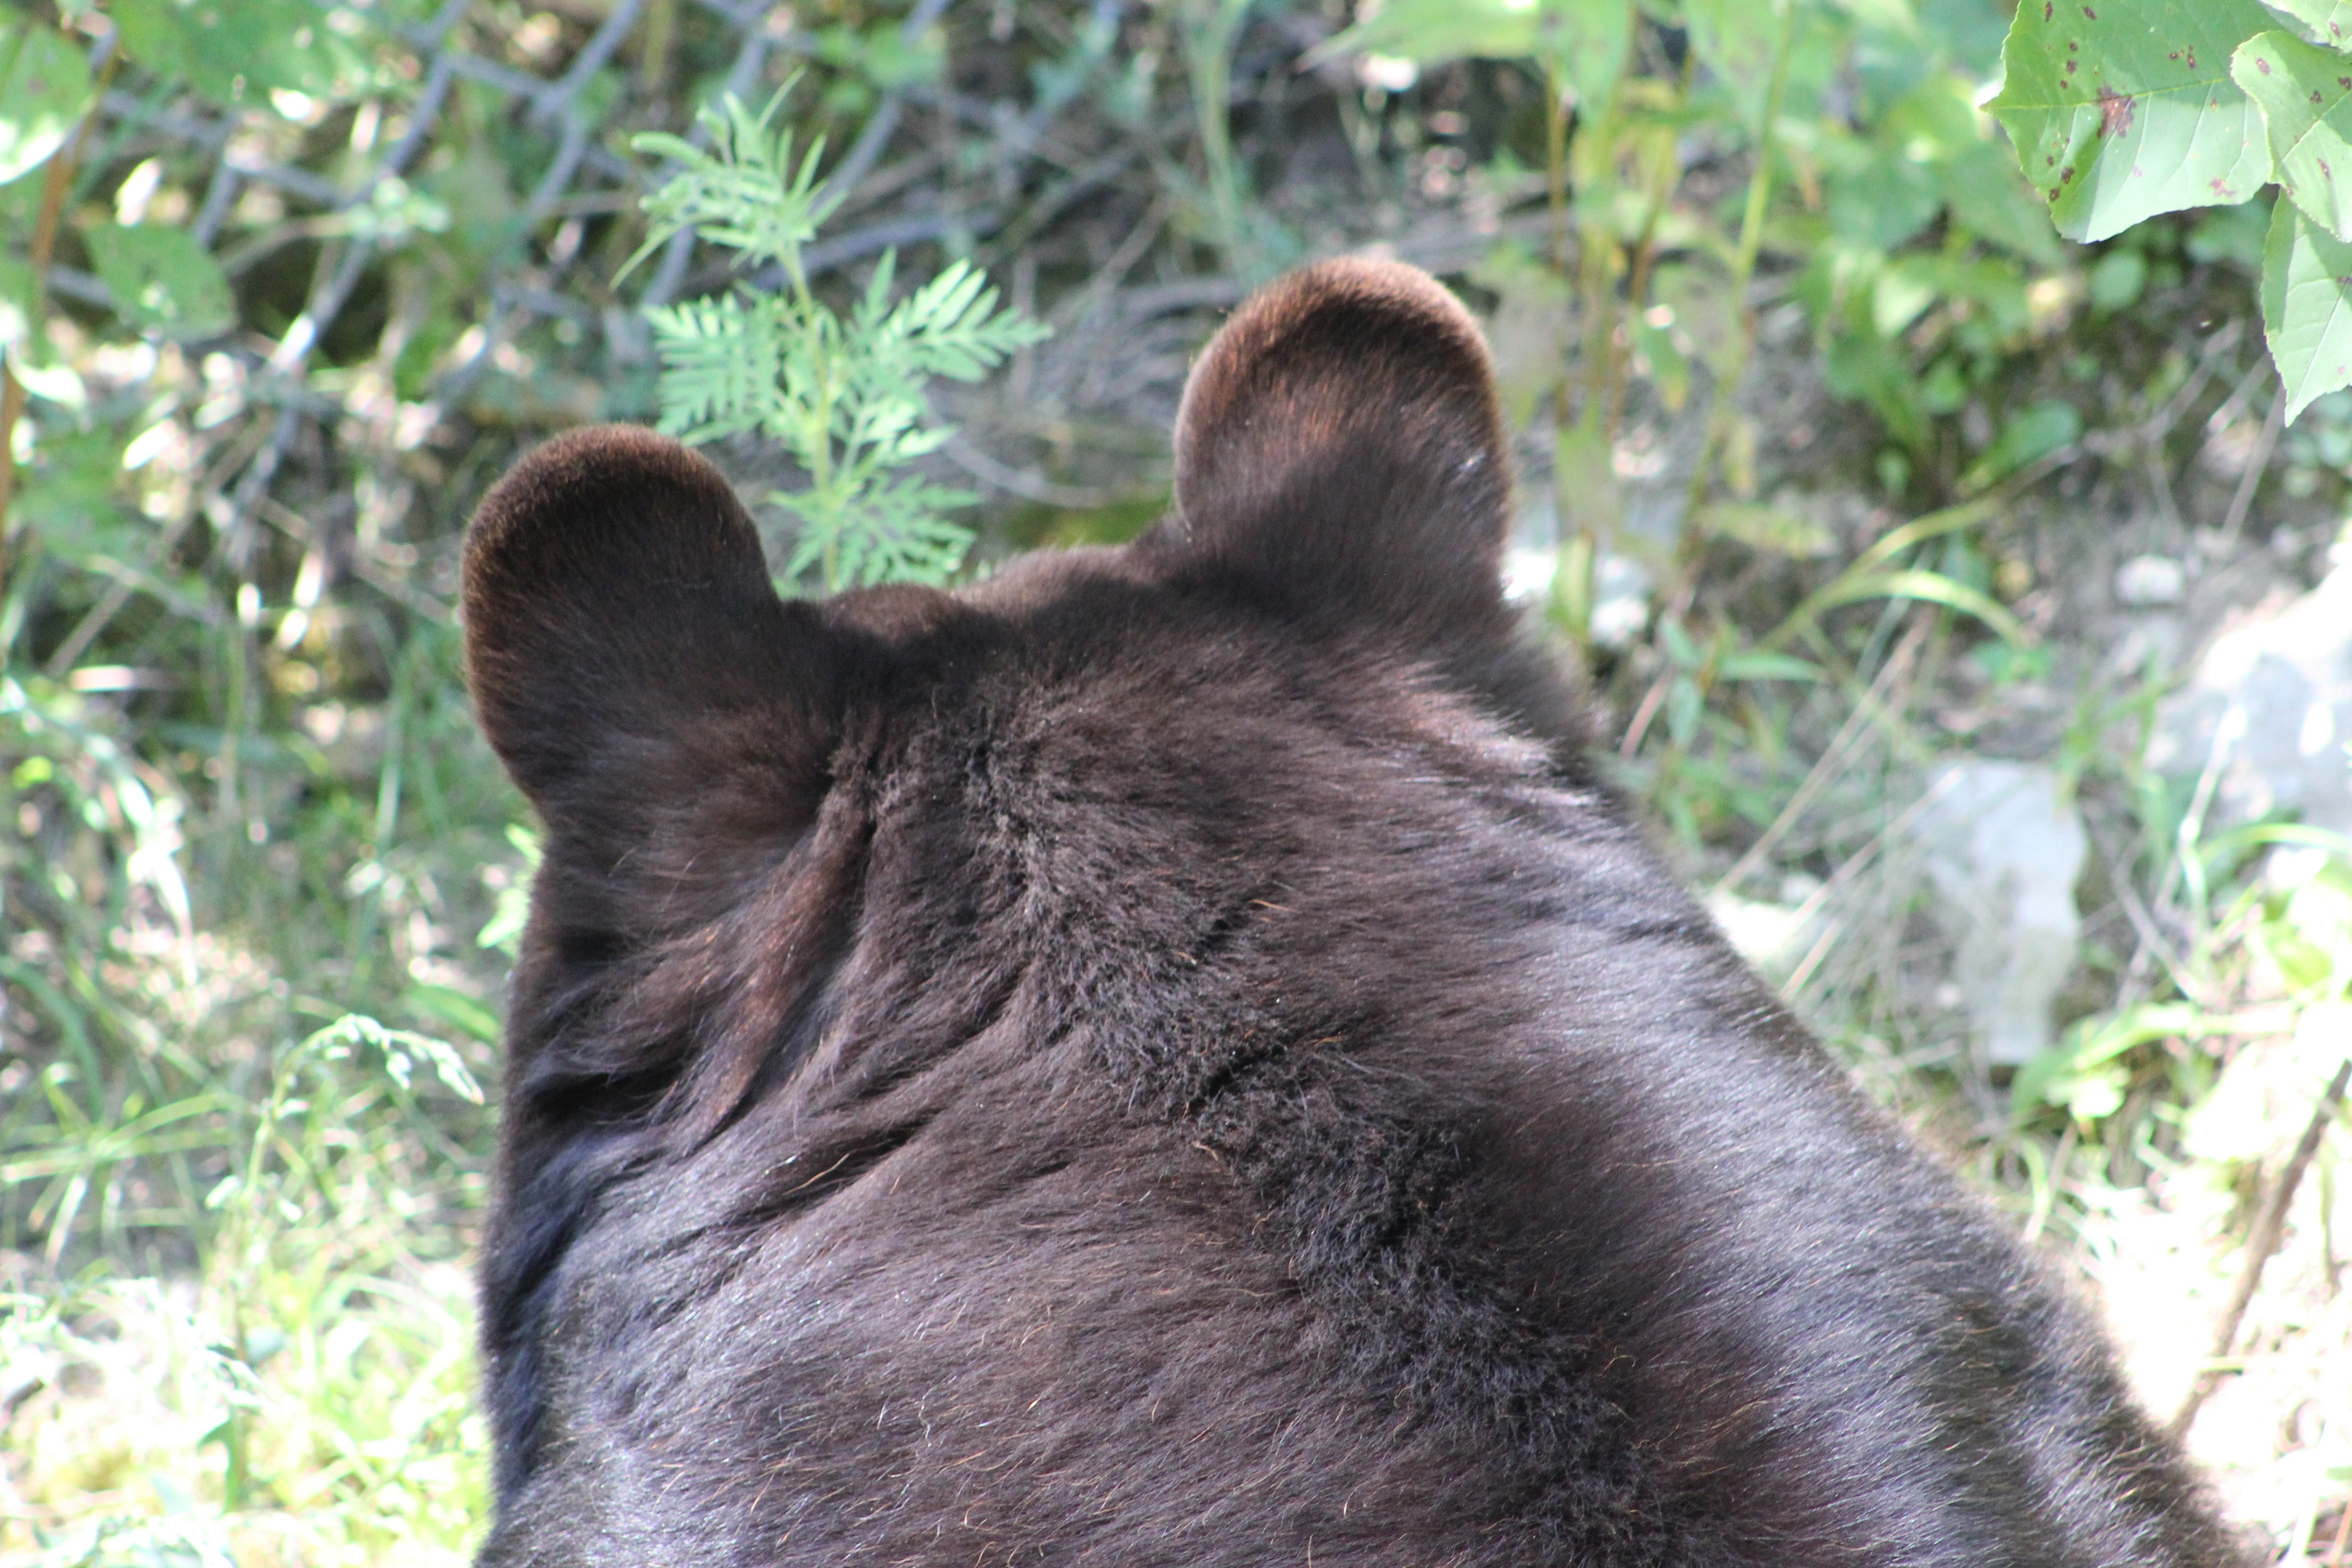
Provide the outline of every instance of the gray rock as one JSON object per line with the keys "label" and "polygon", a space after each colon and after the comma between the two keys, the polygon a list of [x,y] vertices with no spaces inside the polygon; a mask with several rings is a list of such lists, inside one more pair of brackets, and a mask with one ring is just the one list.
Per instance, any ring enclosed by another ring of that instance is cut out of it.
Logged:
{"label": "gray rock", "polygon": [[1934,912],[1957,946],[1953,979],[1987,1063],[2019,1064],[2047,1050],[2055,1039],[2051,1009],[2077,960],[2081,925],[2073,890],[2085,854],[2085,833],[2054,769],[2038,764],[1974,759],[1948,764],[1935,775],[1916,831],[1925,870],[1935,892]]}
{"label": "gray rock", "polygon": [[2160,606],[2179,603],[2185,595],[2188,575],[2185,565],[2178,559],[2159,555],[2139,555],[2123,563],[2116,574],[2114,590],[2116,600],[2126,606]]}
{"label": "gray rock", "polygon": [[2330,553],[2336,564],[2317,587],[2298,599],[2260,611],[2215,637],[2200,657],[2189,686],[2162,706],[2145,760],[2162,773],[2183,779],[2212,774],[2211,797],[2204,824],[2206,832],[2282,814],[2335,831],[2352,832],[2352,761],[2347,761],[2347,742],[2352,740],[2352,560],[2341,545]]}

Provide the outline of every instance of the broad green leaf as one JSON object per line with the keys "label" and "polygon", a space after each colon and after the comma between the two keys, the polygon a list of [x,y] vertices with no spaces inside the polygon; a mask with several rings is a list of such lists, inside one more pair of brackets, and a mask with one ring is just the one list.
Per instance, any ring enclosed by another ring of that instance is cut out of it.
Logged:
{"label": "broad green leaf", "polygon": [[1688,361],[1671,329],[1654,326],[1644,316],[1636,316],[1632,322],[1637,368],[1646,376],[1669,413],[1679,413],[1687,401],[1690,376]]}
{"label": "broad green leaf", "polygon": [[1935,256],[1906,256],[1887,266],[1873,282],[1870,291],[1870,315],[1873,327],[1880,337],[1892,340],[1927,309],[1944,291]]}
{"label": "broad green leaf", "polygon": [[2087,278],[2087,294],[2094,309],[2104,315],[2125,309],[2139,301],[2150,270],[2146,257],[2137,250],[2120,247],[2105,254],[2091,267]]}
{"label": "broad green leaf", "polygon": [[2009,131],[2028,177],[2048,200],[2053,223],[2069,239],[2102,240],[2160,212],[2242,202],[2271,178],[2272,161],[2259,110],[2230,78],[2231,54],[2240,41],[2268,27],[2273,18],[2257,0],[2027,0],[2020,5],[2003,51],[2006,86],[1989,107]]}
{"label": "broad green leaf", "polygon": [[1952,58],[1978,80],[1989,79],[1997,73],[2002,43],[2009,24],[2006,11],[1983,0],[1916,0],[1922,34],[1942,44],[1951,51]]}
{"label": "broad green leaf", "polygon": [[1633,13],[1631,0],[1546,0],[1538,6],[1537,57],[1573,89],[1579,102],[1596,110],[1609,100],[1622,68],[1631,41]]}
{"label": "broad green leaf", "polygon": [[2018,164],[2006,146],[1988,140],[1956,153],[1938,167],[1951,214],[1960,225],[2005,250],[2045,267],[2055,268],[2060,261],[2059,244],[2032,188],[2021,178]]}
{"label": "broad green leaf", "polygon": [[1561,513],[1598,538],[1615,538],[1622,520],[1622,497],[1609,436],[1597,422],[1588,418],[1562,427],[1555,443],[1554,479]]}
{"label": "broad green leaf", "polygon": [[1823,673],[1814,664],[1791,655],[1768,651],[1751,651],[1726,655],[1717,666],[1716,676],[1722,681],[1788,680],[1815,683],[1824,680]]}
{"label": "broad green leaf", "polygon": [[1742,120],[1752,133],[1760,130],[1769,86],[1773,55],[1778,44],[1786,8],[1799,0],[1687,0],[1686,14],[1691,47],[1736,101]]}
{"label": "broad green leaf", "polygon": [[1621,70],[1630,42],[1633,7],[1631,0],[1389,0],[1376,14],[1320,45],[1312,58],[1362,52],[1393,56],[1426,65],[1464,57],[1538,59],[1572,88],[1580,102],[1596,105],[1605,100]]}
{"label": "broad green leaf", "polygon": [[2305,25],[2313,41],[2331,44],[2339,47],[2352,47],[2352,0],[2265,0],[2271,9]]}
{"label": "broad green leaf", "polygon": [[816,53],[828,65],[859,70],[880,89],[889,91],[938,81],[946,68],[942,32],[935,26],[912,41],[903,37],[900,21],[892,17],[876,24],[865,32],[841,26],[827,28],[818,36]]}
{"label": "broad green leaf", "polygon": [[1903,599],[1939,604],[1978,619],[2007,642],[2019,644],[2025,641],[2024,630],[2006,608],[1981,591],[1944,574],[1923,570],[1902,570],[1853,575],[1832,585],[1831,590],[1808,601],[1814,611],[1879,598]]}
{"label": "broad green leaf", "polygon": [[160,77],[183,80],[223,106],[254,102],[277,88],[330,98],[356,91],[372,77],[372,67],[361,50],[362,12],[350,6],[327,8],[306,0],[112,0],[110,9],[130,57]]}
{"label": "broad green leaf", "polygon": [[98,275],[114,296],[120,314],[132,327],[182,339],[203,339],[226,331],[235,322],[235,300],[228,282],[216,261],[184,229],[157,225],[123,226],[99,224],[84,233]]}
{"label": "broad green leaf", "polygon": [[2307,218],[2341,239],[2352,239],[2352,59],[2305,42],[2284,31],[2272,31],[2250,38],[2234,53],[2232,78],[2263,110],[2277,181]]}
{"label": "broad green leaf", "polygon": [[91,93],[90,75],[81,51],[56,31],[36,23],[21,22],[0,29],[0,184],[7,183],[41,164],[62,145],[87,106]]}
{"label": "broad green leaf", "polygon": [[487,1043],[497,1044],[502,1031],[497,1013],[476,998],[445,986],[420,982],[410,985],[402,1000],[416,1012]]}
{"label": "broad green leaf", "polygon": [[1832,553],[1836,542],[1826,524],[1763,504],[1719,502],[1701,509],[1696,525],[1706,533],[1729,538],[1754,549],[1793,558],[1814,559]]}
{"label": "broad green leaf", "polygon": [[1371,16],[1335,35],[1314,51],[1311,60],[1360,53],[1377,53],[1428,65],[1462,57],[1519,58],[1533,57],[1537,47],[1537,7],[1533,0],[1390,0]]}
{"label": "broad green leaf", "polygon": [[1827,214],[1832,234],[1843,244],[1859,249],[1893,251],[1936,220],[1945,205],[1943,186],[1933,162],[1913,155],[1912,148],[1894,139],[1867,142],[1854,137],[1827,140],[1823,147]]}
{"label": "broad green leaf", "polygon": [[0,350],[4,350],[29,338],[35,324],[35,303],[38,291],[38,276],[29,264],[14,257],[0,256]]}
{"label": "broad green leaf", "polygon": [[88,391],[79,373],[68,364],[53,358],[53,350],[36,335],[9,345],[5,351],[8,370],[28,394],[78,411],[88,406]]}
{"label": "broad green leaf", "polygon": [[2352,383],[2352,246],[2312,225],[2291,201],[2276,203],[2263,261],[2262,290],[2265,334],[2281,377],[2290,421],[2315,398]]}
{"label": "broad green leaf", "polygon": [[2023,467],[2066,446],[2080,437],[2083,426],[2080,414],[2072,404],[2056,399],[2031,405],[2008,421],[2000,434],[1962,477],[1958,485],[1963,494],[1976,494]]}
{"label": "broad green leaf", "polygon": [[1858,23],[1906,36],[1915,35],[1918,30],[1918,21],[1910,0],[1835,0],[1838,8],[1845,12]]}

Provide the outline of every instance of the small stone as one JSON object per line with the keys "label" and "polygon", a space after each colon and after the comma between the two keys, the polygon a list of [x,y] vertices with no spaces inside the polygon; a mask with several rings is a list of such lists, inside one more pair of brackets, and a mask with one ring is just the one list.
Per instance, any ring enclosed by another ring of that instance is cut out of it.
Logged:
{"label": "small stone", "polygon": [[2145,760],[2159,773],[2191,781],[2211,774],[2210,802],[2200,829],[2208,835],[2242,823],[2284,816],[2334,831],[2352,831],[2352,762],[2346,750],[2352,735],[2352,560],[2347,560],[2300,599],[2266,605],[2217,636],[2198,661],[2189,687],[2163,703]]}
{"label": "small stone", "polygon": [[1707,909],[1721,932],[1741,956],[1759,967],[1779,974],[1801,958],[1811,937],[1811,929],[1816,923],[1800,905],[1748,899],[1718,891],[1705,900]]}
{"label": "small stone", "polygon": [[1952,982],[1988,1064],[2020,1064],[2048,1050],[2055,1039],[2051,1010],[2076,962],[2082,927],[2073,892],[2087,850],[2084,831],[2054,768],[2037,764],[1972,759],[1949,764],[1933,778],[1916,832],[1935,893],[1934,914],[1958,946]]}
{"label": "small stone", "polygon": [[2115,580],[2115,597],[2121,604],[2137,607],[2161,606],[2179,603],[2186,594],[2187,572],[2182,561],[2158,555],[2142,555],[2129,559],[2119,568]]}
{"label": "small stone", "polygon": [[1596,646],[1619,650],[1631,644],[1650,621],[1653,582],[1648,571],[1633,558],[1604,550],[1597,560],[1594,572],[1594,601],[1589,634]]}

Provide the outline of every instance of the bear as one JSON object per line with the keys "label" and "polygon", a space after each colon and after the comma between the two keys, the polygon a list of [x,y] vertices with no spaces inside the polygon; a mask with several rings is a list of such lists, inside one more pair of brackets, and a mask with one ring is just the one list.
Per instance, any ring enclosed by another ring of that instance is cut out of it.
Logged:
{"label": "bear", "polygon": [[1030,554],[966,585],[779,597],[751,520],[714,466],[658,434],[614,426],[562,435],[527,456],[480,504],[462,566],[468,676],[480,723],[546,835],[509,1005],[501,1131],[479,1282],[497,1509],[485,1568],[628,1564],[1578,1565],[2039,1568],[2238,1563],[2242,1553],[2174,1447],[2133,1405],[2095,1324],[1991,1213],[1864,1097],[1727,946],[1591,765],[1580,688],[1501,591],[1512,478],[1489,359],[1475,319],[1438,282],[1400,263],[1346,258],[1280,278],[1236,310],[1199,358],[1181,399],[1171,511],[1131,544]]}

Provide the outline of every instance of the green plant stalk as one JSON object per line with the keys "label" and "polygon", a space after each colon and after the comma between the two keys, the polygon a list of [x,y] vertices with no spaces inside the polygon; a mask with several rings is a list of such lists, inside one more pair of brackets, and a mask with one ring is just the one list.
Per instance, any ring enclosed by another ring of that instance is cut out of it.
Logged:
{"label": "green plant stalk", "polygon": [[[1605,213],[1580,224],[1579,281],[1582,320],[1580,350],[1584,362],[1586,386],[1579,421],[1594,425],[1602,440],[1614,438],[1612,389],[1617,381],[1617,280],[1626,270],[1620,263],[1621,253]],[[1604,158],[1615,128],[1613,112],[1606,109],[1588,134],[1602,144]]]}
{"label": "green plant stalk", "polygon": [[[276,1063],[269,1093],[257,1120],[215,1251],[214,1276],[227,1313],[231,1354],[243,1362],[249,1343],[247,1322],[247,1284],[256,1276],[268,1247],[269,1229],[259,1221],[262,1177],[271,1141],[288,1112],[290,1088],[298,1081],[300,1065],[322,1032],[303,1041]],[[245,1411],[233,1404],[214,1436],[225,1451],[224,1507],[232,1511],[244,1506],[249,1474],[249,1431]]]}
{"label": "green plant stalk", "polygon": [[[1547,97],[1547,197],[1550,224],[1551,258],[1556,272],[1564,277],[1567,274],[1569,244],[1567,132],[1570,105],[1565,75],[1556,63],[1545,63],[1545,87]],[[1566,419],[1564,407],[1559,417]]]}
{"label": "green plant stalk", "polygon": [[1212,206],[1226,267],[1246,271],[1242,234],[1240,181],[1232,144],[1228,108],[1232,47],[1253,0],[1192,0],[1184,8],[1182,24],[1187,66]]}
{"label": "green plant stalk", "polygon": [[[1635,309],[1643,309],[1657,255],[1656,235],[1674,193],[1680,183],[1680,158],[1672,141],[1668,140],[1649,172],[1649,197],[1641,231],[1633,252],[1625,298]],[[1682,69],[1675,84],[1675,106],[1678,110],[1686,104],[1696,67],[1696,52],[1686,52]],[[1621,423],[1624,384],[1621,377],[1612,385],[1608,423],[1612,434]]]}
{"label": "green plant stalk", "polygon": [[833,425],[840,392],[836,372],[838,362],[825,333],[815,326],[824,320],[794,256],[792,269],[800,329],[813,340],[816,363],[815,392],[803,441],[810,460],[810,493],[817,498],[812,511],[824,519],[825,541],[820,558],[820,577],[826,593],[841,590],[838,538],[845,499],[837,482],[838,469],[834,460]]}
{"label": "green plant stalk", "polygon": [[657,91],[667,73],[671,48],[676,30],[677,0],[651,0],[646,10],[640,44],[639,81],[642,89],[649,92]]}
{"label": "green plant stalk", "polygon": [[1738,326],[1722,380],[1716,389],[1716,403],[1699,461],[1695,468],[1685,503],[1680,553],[1688,559],[1697,539],[1696,521],[1721,444],[1730,428],[1732,398],[1743,378],[1753,350],[1757,324],[1748,297],[1759,255],[1774,177],[1776,130],[1784,97],[1798,18],[1797,0],[1775,0],[1781,23],[1774,43],[1761,124],[1759,129],[1755,166],[1751,173],[1732,270],[1731,298],[1737,303]]}
{"label": "green plant stalk", "polygon": [[[1580,350],[1584,357],[1587,388],[1580,419],[1589,424],[1597,419],[1597,434],[1604,440],[1613,439],[1617,428],[1616,394],[1622,367],[1617,347],[1619,282],[1630,280],[1634,261],[1617,242],[1610,212],[1601,211],[1579,225],[1581,326]],[[1580,153],[1583,176],[1573,180],[1578,190],[1602,183],[1620,153],[1624,85],[1637,63],[1637,51],[1628,48],[1598,110],[1575,139],[1569,172],[1574,177]],[[1568,109],[1564,95],[1556,120],[1564,128]],[[1654,229],[1658,216],[1654,204],[1644,229]],[[1639,292],[1628,290],[1624,298],[1638,308]],[[1548,80],[1557,79],[1559,71],[1548,68]]]}
{"label": "green plant stalk", "polygon": [[[1578,256],[1579,330],[1576,353],[1586,368],[1588,387],[1577,421],[1580,424],[1608,418],[1609,389],[1615,380],[1613,282],[1609,267],[1614,250],[1602,220],[1581,225]],[[1568,128],[1573,105],[1566,72],[1559,60],[1544,61],[1547,96],[1547,195],[1551,225],[1552,262],[1556,273],[1565,278],[1570,229],[1570,148]],[[1600,541],[1590,525],[1579,528],[1563,550],[1555,570],[1551,599],[1555,622],[1580,644],[1588,639]],[[1604,160],[1614,143],[1620,84],[1633,67],[1630,49],[1601,113],[1576,139],[1579,145],[1599,143]],[[1564,431],[1570,423],[1571,359],[1563,359],[1552,393],[1555,418]],[[1605,422],[1597,434],[1604,442],[1612,432]]]}
{"label": "green plant stalk", "polygon": [[[121,48],[109,49],[92,89],[92,104],[67,142],[51,156],[45,172],[37,223],[27,258],[35,277],[26,317],[27,337],[43,332],[49,267],[58,225],[81,146],[96,123],[106,91],[121,58]],[[26,390],[5,363],[0,363],[0,601],[5,601],[14,557],[9,519],[16,476],[13,436],[27,400]]]}

